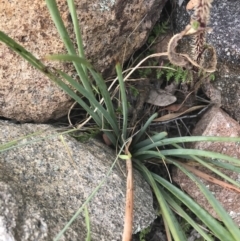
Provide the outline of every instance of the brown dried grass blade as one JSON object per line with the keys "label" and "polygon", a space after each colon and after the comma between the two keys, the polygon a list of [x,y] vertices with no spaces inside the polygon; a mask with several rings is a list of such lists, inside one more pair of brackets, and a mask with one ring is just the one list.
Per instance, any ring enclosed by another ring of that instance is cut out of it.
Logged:
{"label": "brown dried grass blade", "polygon": [[129,151],[129,147],[131,143],[131,141],[129,141],[125,147],[125,155],[129,156],[129,158],[127,160],[126,158],[127,177],[127,181],[126,200],[125,212],[124,229],[122,239],[122,241],[131,241],[132,237],[132,233],[133,215],[133,173],[132,164],[131,155]]}
{"label": "brown dried grass blade", "polygon": [[157,122],[159,122],[171,120],[176,118],[180,116],[191,112],[196,110],[201,109],[207,106],[205,105],[200,105],[198,106],[194,106],[190,108],[185,111],[178,113],[171,113],[155,119],[152,121]]}
{"label": "brown dried grass blade", "polygon": [[234,191],[240,193],[240,189],[236,187],[231,184],[225,182],[217,179],[193,167],[186,164],[180,163],[178,163],[188,170],[192,172],[192,173],[205,180],[218,185],[224,188],[226,188],[232,191]]}

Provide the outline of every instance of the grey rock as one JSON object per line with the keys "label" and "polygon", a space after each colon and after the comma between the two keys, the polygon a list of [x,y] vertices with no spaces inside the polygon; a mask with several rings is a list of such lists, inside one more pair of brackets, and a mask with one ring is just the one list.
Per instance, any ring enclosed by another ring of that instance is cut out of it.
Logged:
{"label": "grey rock", "polygon": [[[126,0],[122,1],[116,0],[100,0],[94,1],[83,0],[76,1],[77,11],[81,28],[86,57],[95,67],[100,72],[107,77],[114,72],[116,60],[123,62],[131,56],[137,49],[143,45],[155,23],[158,19],[166,0],[153,0],[149,1],[141,0]],[[73,101],[62,91],[46,77],[31,66],[14,52],[7,48],[4,44],[0,44],[0,116],[2,116],[24,122],[28,121],[32,121],[40,123],[45,122],[50,119],[57,119],[62,116],[66,115]],[[18,1],[15,0],[11,1],[0,0],[1,11],[0,20],[0,29],[11,37],[40,59],[49,54],[58,53],[66,53],[66,50],[47,9],[45,1],[32,1],[28,0]],[[72,22],[68,10],[66,0],[58,0],[58,6],[65,25],[72,39],[76,45],[74,38]],[[71,75],[76,75],[72,65],[59,63],[55,62],[51,63],[45,61],[46,65],[52,67],[59,68]]]}
{"label": "grey rock", "polygon": [[11,188],[9,185],[3,182],[0,182],[0,202],[1,206],[0,213],[0,241],[12,241],[19,240],[24,241],[45,240],[48,231],[46,222],[44,220],[40,211],[36,211],[39,209],[35,204],[30,204],[29,200],[27,201],[23,199],[19,189],[15,187]]}
{"label": "grey rock", "polygon": [[[0,139],[2,144],[31,133],[40,134],[19,140],[19,146],[1,153],[0,160],[0,232],[4,233],[6,237],[3,241],[14,240],[52,240],[65,225],[106,175],[115,157],[115,152],[105,145],[95,140],[91,140],[84,144],[65,134],[62,139],[57,130],[48,125],[35,125],[31,124],[15,125],[1,120],[0,125]],[[89,213],[91,225],[91,240],[120,240],[123,229],[125,202],[126,178],[117,164],[104,184],[87,206]],[[155,219],[155,213],[152,206],[152,196],[150,188],[137,171],[134,171],[134,233],[148,226]],[[86,236],[85,218],[81,213],[60,240],[84,240]],[[46,135],[50,138],[43,140],[43,139]]]}
{"label": "grey rock", "polygon": [[[221,91],[221,106],[235,119],[240,121],[240,111],[239,107],[240,103],[240,73],[239,69],[240,59],[240,36],[239,32],[240,26],[240,1],[236,0],[231,1],[223,0],[214,0],[212,6],[209,26],[213,31],[207,34],[207,42],[215,47],[218,57],[218,63],[215,81],[212,84],[212,88],[211,92]],[[185,9],[187,1],[180,7],[177,6],[173,17],[176,32],[182,31],[189,21],[189,15]],[[215,97],[209,96],[211,99]]]}
{"label": "grey rock", "polygon": [[240,64],[240,29],[239,31],[240,21],[239,17],[240,13],[240,2],[236,0],[231,1],[223,0],[219,1],[214,0],[211,12],[211,26],[213,29],[212,33],[209,34],[209,42],[214,45],[218,53],[218,57],[221,59],[221,63],[225,61],[234,65]]}
{"label": "grey rock", "polygon": [[216,74],[216,80],[212,83],[213,87],[221,92],[221,105],[224,110],[233,118],[239,122],[240,120],[240,107],[239,109],[240,103],[240,71],[238,66],[236,66],[229,64],[219,63],[218,71]]}
{"label": "grey rock", "polygon": [[[233,65],[240,64],[240,29],[239,31],[240,21],[239,17],[240,13],[240,2],[237,0],[230,1],[226,0],[215,0],[212,5],[209,26],[213,30],[207,34],[207,42],[215,47],[218,55],[218,60],[221,62],[225,62],[233,64]],[[189,22],[190,17],[186,10],[186,5],[188,1],[185,1],[181,7],[176,7],[174,18],[173,17],[175,25],[178,32],[184,29]]]}

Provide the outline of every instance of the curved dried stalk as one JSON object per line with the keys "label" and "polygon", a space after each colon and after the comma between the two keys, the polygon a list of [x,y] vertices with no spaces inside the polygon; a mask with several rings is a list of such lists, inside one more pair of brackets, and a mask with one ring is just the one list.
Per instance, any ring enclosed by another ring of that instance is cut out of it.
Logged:
{"label": "curved dried stalk", "polygon": [[[183,31],[173,36],[170,40],[168,46],[168,57],[171,63],[177,66],[184,67],[191,70],[192,66],[204,71],[204,72],[211,73],[216,71],[217,60],[216,53],[214,47],[206,45],[205,38],[206,33],[209,29],[207,26],[209,18],[210,12],[211,4],[213,0],[198,0],[195,4],[194,9],[194,13],[191,18],[190,22]],[[178,43],[183,37],[189,35],[192,37],[193,41],[193,46],[192,44],[193,49],[192,58],[187,54],[177,53],[176,50]],[[204,54],[206,50],[210,50],[210,59],[205,58]]]}
{"label": "curved dried stalk", "polygon": [[127,186],[126,195],[125,212],[124,229],[122,239],[122,241],[131,241],[132,237],[132,233],[133,215],[133,173],[132,164],[131,155],[129,151],[129,147],[131,143],[131,140],[126,144],[125,149],[125,155],[129,157],[126,159],[127,177]]}

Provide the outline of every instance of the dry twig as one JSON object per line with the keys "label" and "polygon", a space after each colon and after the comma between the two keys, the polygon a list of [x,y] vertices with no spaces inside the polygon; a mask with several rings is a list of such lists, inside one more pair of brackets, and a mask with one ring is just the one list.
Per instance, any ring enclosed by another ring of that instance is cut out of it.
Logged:
{"label": "dry twig", "polygon": [[125,212],[124,229],[122,239],[122,241],[130,241],[132,238],[132,234],[133,214],[133,175],[132,164],[131,155],[129,151],[129,147],[131,143],[131,140],[126,144],[125,149],[125,155],[129,156],[128,157],[126,160],[127,176],[127,181],[126,200]]}

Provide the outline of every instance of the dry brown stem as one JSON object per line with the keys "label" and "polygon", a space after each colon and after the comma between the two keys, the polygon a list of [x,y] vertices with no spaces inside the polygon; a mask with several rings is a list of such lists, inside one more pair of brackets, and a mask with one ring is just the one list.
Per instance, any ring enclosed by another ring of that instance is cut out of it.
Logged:
{"label": "dry brown stem", "polygon": [[131,155],[129,151],[129,147],[131,143],[131,141],[130,141],[126,144],[125,149],[125,156],[126,154],[129,158],[126,160],[127,176],[127,181],[126,200],[125,212],[124,229],[122,239],[122,241],[131,241],[132,237],[132,233],[133,215],[133,175],[132,164]]}

